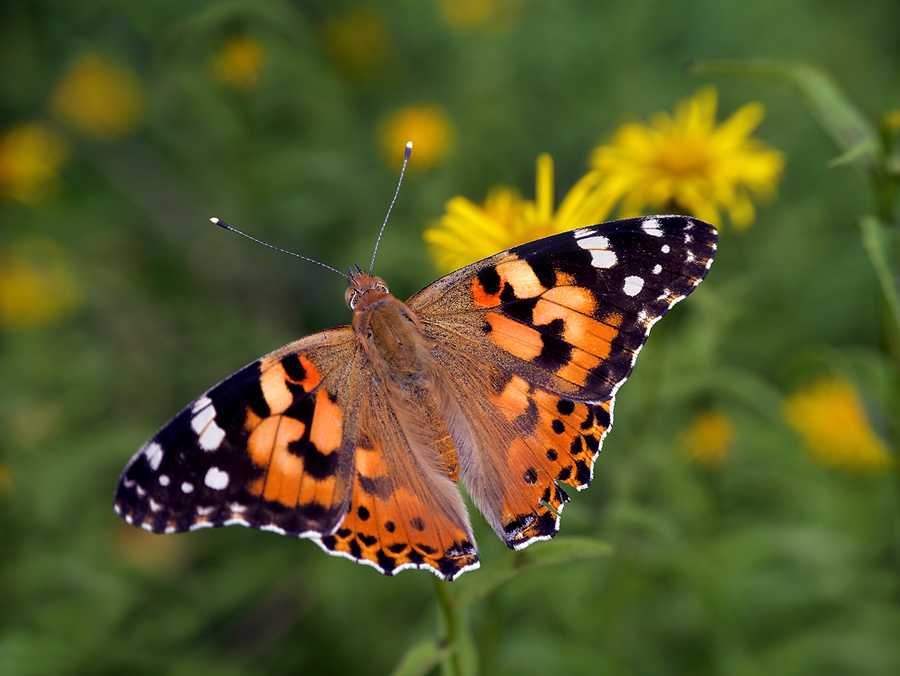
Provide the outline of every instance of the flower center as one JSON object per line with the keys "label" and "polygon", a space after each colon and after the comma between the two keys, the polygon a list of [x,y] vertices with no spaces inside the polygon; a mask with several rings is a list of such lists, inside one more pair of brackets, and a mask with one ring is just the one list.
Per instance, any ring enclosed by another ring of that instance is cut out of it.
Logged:
{"label": "flower center", "polygon": [[662,175],[673,177],[700,176],[709,176],[714,163],[708,145],[700,142],[696,139],[683,137],[668,140],[669,142],[661,145],[652,161],[654,168]]}

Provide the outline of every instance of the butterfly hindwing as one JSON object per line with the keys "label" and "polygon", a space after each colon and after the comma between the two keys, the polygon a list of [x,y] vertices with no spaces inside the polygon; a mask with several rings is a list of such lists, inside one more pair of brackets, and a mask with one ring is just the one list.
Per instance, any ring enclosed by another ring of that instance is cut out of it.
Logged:
{"label": "butterfly hindwing", "polygon": [[373,566],[381,572],[390,575],[407,568],[430,569],[444,579],[452,580],[463,572],[479,567],[479,560],[465,507],[453,481],[421,456],[423,448],[412,448],[416,442],[407,438],[397,418],[389,394],[379,385],[372,385],[380,391],[371,392],[363,413],[356,453],[356,472],[349,512],[336,532],[317,541],[326,550]]}
{"label": "butterfly hindwing", "polygon": [[334,532],[348,509],[358,423],[362,356],[350,330],[346,327],[306,337],[250,364],[207,392],[179,413],[135,454],[120,478],[115,497],[115,510],[128,522],[154,532],[176,532],[206,527],[239,524],[299,537],[316,537]]}
{"label": "butterfly hindwing", "polygon": [[[615,392],[627,378],[653,324],[703,280],[712,261],[717,240],[715,229],[703,222],[680,216],[633,219],[584,228],[521,245],[451,273],[410,299],[409,306],[418,313],[455,390],[461,392],[460,405],[469,421],[471,444],[460,449],[462,467],[479,466],[479,472],[463,473],[463,480],[482,512],[508,546],[518,549],[556,534],[559,513],[566,499],[560,484],[583,488],[591,481],[593,463],[611,423]],[[476,454],[467,461],[463,453]],[[474,379],[485,383],[477,389]]]}

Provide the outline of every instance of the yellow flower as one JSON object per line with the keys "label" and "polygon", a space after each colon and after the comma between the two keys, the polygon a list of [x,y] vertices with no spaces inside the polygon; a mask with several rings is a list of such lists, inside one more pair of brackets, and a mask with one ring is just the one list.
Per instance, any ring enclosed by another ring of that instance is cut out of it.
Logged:
{"label": "yellow flower", "polygon": [[45,125],[38,123],[22,123],[11,128],[0,137],[0,198],[8,196],[28,204],[36,203],[58,179],[58,171],[69,156],[69,147],[62,135]]}
{"label": "yellow flower", "polygon": [[225,45],[222,50],[213,60],[212,65],[215,76],[218,81],[237,90],[249,90],[257,84],[261,72],[265,64],[265,54],[259,42],[253,38],[246,36],[238,36],[230,39]]}
{"label": "yellow flower", "polygon": [[140,123],[143,114],[144,100],[141,84],[133,73],[97,54],[88,54],[76,60],[55,87],[50,100],[50,108],[53,114],[79,132],[95,137],[108,139],[122,136],[134,131]]}
{"label": "yellow flower", "polygon": [[610,194],[599,187],[599,175],[593,172],[580,179],[562,201],[558,209],[554,212],[553,162],[549,155],[543,154],[537,160],[535,201],[523,200],[515,189],[502,186],[492,188],[484,204],[479,206],[462,197],[455,197],[446,203],[446,213],[423,234],[438,269],[448,272],[513,246],[556,233],[602,222],[614,204]]}
{"label": "yellow flower", "polygon": [[407,142],[413,141],[413,149],[410,161],[410,167],[416,166],[426,169],[442,161],[449,151],[454,135],[454,129],[445,111],[440,106],[429,104],[418,104],[395,111],[382,122],[380,132],[381,148],[386,161],[393,167],[399,166],[403,158]]}
{"label": "yellow flower", "polygon": [[445,20],[450,26],[462,30],[472,30],[480,28],[490,28],[502,30],[508,28],[519,18],[523,4],[522,0],[438,0],[438,6]]}
{"label": "yellow flower", "polygon": [[26,329],[53,323],[62,319],[78,306],[81,300],[80,288],[69,271],[62,249],[54,241],[43,239],[33,239],[23,243],[10,255],[0,255],[0,326],[12,329]]}
{"label": "yellow flower", "polygon": [[885,445],[872,429],[856,389],[848,380],[833,378],[823,378],[794,393],[786,402],[783,409],[783,414],[788,424],[798,432],[812,455],[823,465],[858,471],[881,469],[893,462]]}
{"label": "yellow flower", "polygon": [[773,195],[784,164],[784,155],[749,137],[765,115],[762,104],[753,103],[743,106],[721,125],[716,124],[717,94],[713,87],[704,87],[693,98],[680,102],[673,117],[664,112],[656,114],[649,125],[628,123],[618,129],[609,144],[595,148],[592,157],[592,167],[605,175],[609,188],[621,198],[623,216],[637,215],[645,209],[687,213],[719,226],[721,209],[727,210],[732,224],[738,228],[746,228],[754,221],[755,211],[751,198],[765,198]]}
{"label": "yellow flower", "polygon": [[720,412],[716,411],[706,411],[696,416],[689,429],[685,431],[681,438],[681,446],[684,453],[690,460],[711,468],[718,468],[724,463],[733,445],[735,433],[733,424],[729,418]]}
{"label": "yellow flower", "polygon": [[900,130],[900,109],[892,109],[885,114],[883,118],[883,123],[889,132],[896,133]]}
{"label": "yellow flower", "polygon": [[373,9],[365,7],[353,7],[331,18],[324,23],[321,30],[321,38],[324,48],[341,71],[347,76],[354,79],[360,79],[378,68],[392,51],[390,34],[383,16]]}

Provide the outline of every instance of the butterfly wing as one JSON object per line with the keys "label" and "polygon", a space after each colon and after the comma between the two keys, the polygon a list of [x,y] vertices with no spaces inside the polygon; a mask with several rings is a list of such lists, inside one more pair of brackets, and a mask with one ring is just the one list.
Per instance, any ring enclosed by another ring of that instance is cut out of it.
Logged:
{"label": "butterfly wing", "polygon": [[[326,551],[371,565],[384,574],[390,575],[407,568],[429,569],[442,579],[451,580],[464,572],[479,567],[479,561],[465,507],[456,485],[435,460],[433,444],[415,432],[419,422],[406,419],[404,404],[384,381],[372,378],[364,400],[356,459],[357,472],[348,513],[335,533],[316,540]],[[428,422],[440,427],[441,421],[435,416]],[[427,409],[418,411],[420,417],[429,418]],[[443,442],[451,446],[450,438],[439,434]]]}
{"label": "butterfly wing", "polygon": [[313,540],[329,553],[370,565],[388,576],[407,568],[428,568],[446,580],[479,566],[466,510],[453,482],[427,462],[416,462],[423,451],[404,433],[410,429],[396,418],[396,399],[382,381],[374,377],[350,326],[306,337],[254,362],[208,391],[179,413],[135,454],[120,477],[114,501],[115,511],[129,523],[154,532],[176,532],[237,524]]}
{"label": "butterfly wing", "polygon": [[454,392],[458,410],[450,416],[450,427],[457,441],[462,479],[492,527],[511,548],[520,549],[537,540],[548,539],[558,531],[559,513],[567,499],[561,483],[582,489],[591,482],[593,464],[610,427],[615,393],[630,373],[653,324],[700,283],[710,267],[716,249],[717,231],[706,223],[679,215],[624,220],[562,233],[510,249],[456,271],[427,287],[407,303],[421,319],[448,390]]}
{"label": "butterfly wing", "polygon": [[128,522],[151,531],[166,533],[237,524],[299,537],[319,537],[335,531],[348,509],[354,474],[355,454],[365,360],[350,326],[310,335],[256,361],[209,390],[173,418],[133,456],[121,476],[114,498],[115,511]]}

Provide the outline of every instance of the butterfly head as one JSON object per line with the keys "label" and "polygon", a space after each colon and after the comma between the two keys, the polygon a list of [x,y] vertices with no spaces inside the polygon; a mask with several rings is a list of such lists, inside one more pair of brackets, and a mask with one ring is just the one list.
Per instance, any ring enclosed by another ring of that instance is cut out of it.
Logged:
{"label": "butterfly head", "polygon": [[359,266],[355,266],[355,270],[351,268],[348,277],[350,285],[345,294],[345,300],[350,309],[357,313],[362,312],[368,309],[390,297],[390,294],[386,285],[382,279],[360,269]]}

